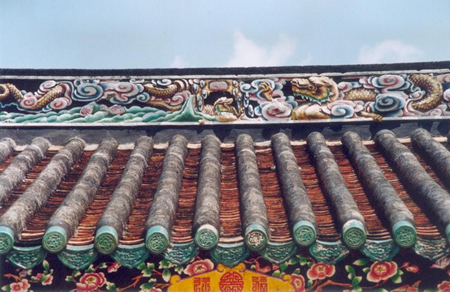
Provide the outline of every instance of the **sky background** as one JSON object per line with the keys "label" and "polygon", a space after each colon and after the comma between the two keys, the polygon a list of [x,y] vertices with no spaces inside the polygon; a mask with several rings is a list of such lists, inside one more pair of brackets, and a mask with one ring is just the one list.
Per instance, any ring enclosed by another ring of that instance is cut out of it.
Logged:
{"label": "sky background", "polygon": [[219,67],[320,65],[430,61],[450,60],[450,0],[421,1],[415,0],[378,0],[374,1],[350,0],[243,1],[225,0],[169,1],[136,0],[132,1],[102,0],[52,1],[0,0],[0,68],[76,68],[97,69]]}

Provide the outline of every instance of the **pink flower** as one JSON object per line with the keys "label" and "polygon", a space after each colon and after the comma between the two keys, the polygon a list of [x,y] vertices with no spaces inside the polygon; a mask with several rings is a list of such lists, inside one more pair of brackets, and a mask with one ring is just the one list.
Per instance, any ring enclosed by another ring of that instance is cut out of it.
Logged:
{"label": "pink flower", "polygon": [[[35,278],[36,278],[37,281],[41,281],[42,284],[42,285],[46,286],[44,285],[50,285],[52,284],[53,276],[51,275],[46,275],[42,273],[38,273]],[[44,276],[45,278],[46,279],[42,281],[41,280]]]}
{"label": "pink flower", "polygon": [[203,260],[201,260],[195,261],[187,266],[184,270],[184,273],[190,276],[201,274],[210,271],[214,268],[214,265],[211,260],[207,259]]}
{"label": "pink flower", "polygon": [[87,273],[80,278],[80,282],[76,283],[77,289],[77,291],[93,291],[100,287],[101,287],[106,283],[106,279],[104,274],[105,273],[102,272],[98,273]]}
{"label": "pink flower", "polygon": [[394,292],[417,292],[419,291],[418,287],[421,281],[419,280],[420,281],[416,281],[413,285],[409,285],[407,284],[399,287],[391,291]]}
{"label": "pink flower", "polygon": [[17,292],[27,292],[29,287],[31,287],[27,279],[22,279],[21,282],[18,282],[10,284],[10,291]]}
{"label": "pink flower", "polygon": [[437,288],[440,290],[438,291],[445,292],[450,292],[450,282],[448,281],[444,281],[437,286]]}
{"label": "pink flower", "polygon": [[24,278],[30,275],[31,275],[32,271],[31,269],[27,270],[22,270],[19,272],[19,276],[20,278]]}
{"label": "pink flower", "polygon": [[126,112],[124,107],[121,106],[116,104],[117,105],[114,105],[110,107],[109,106],[108,113],[115,115],[120,115],[125,113]]}
{"label": "pink flower", "polygon": [[450,256],[446,256],[448,257],[443,257],[436,261],[431,267],[431,268],[446,269],[450,264]]}
{"label": "pink flower", "polygon": [[381,281],[382,280],[386,280],[390,278],[396,274],[397,272],[397,264],[394,262],[383,262],[381,263],[377,261],[375,261],[370,268],[370,270],[368,274],[367,275],[367,279],[368,281],[376,283]]}
{"label": "pink flower", "polygon": [[107,269],[108,274],[109,273],[116,272],[121,266],[122,265],[116,262],[114,262],[114,263],[110,265]]}
{"label": "pink flower", "polygon": [[335,271],[335,269],[334,265],[330,265],[323,263],[316,263],[311,266],[311,267],[307,272],[307,277],[312,280],[319,279],[325,279],[326,277],[330,277],[334,275]]}
{"label": "pink flower", "polygon": [[406,271],[413,273],[415,273],[419,272],[419,270],[418,266],[414,265],[412,266],[410,266],[406,268]]}
{"label": "pink flower", "polygon": [[402,266],[401,267],[401,268],[405,267],[409,267],[410,266],[410,262],[404,262]]}
{"label": "pink flower", "polygon": [[80,110],[80,114],[83,116],[87,116],[92,114],[94,110],[94,107],[91,105],[87,105],[83,107]]}
{"label": "pink flower", "polygon": [[305,280],[303,276],[302,275],[292,274],[291,277],[291,284],[294,288],[295,292],[304,292],[305,290]]}

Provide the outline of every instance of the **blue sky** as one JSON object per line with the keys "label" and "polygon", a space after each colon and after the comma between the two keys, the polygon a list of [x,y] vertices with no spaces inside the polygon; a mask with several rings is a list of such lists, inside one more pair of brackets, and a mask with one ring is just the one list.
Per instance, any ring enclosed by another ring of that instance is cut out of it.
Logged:
{"label": "blue sky", "polygon": [[243,1],[206,1],[160,1],[140,0],[130,1],[102,0],[52,1],[0,0],[0,68],[80,68],[105,69],[191,67],[322,65],[450,60],[450,0],[420,1],[351,0]]}

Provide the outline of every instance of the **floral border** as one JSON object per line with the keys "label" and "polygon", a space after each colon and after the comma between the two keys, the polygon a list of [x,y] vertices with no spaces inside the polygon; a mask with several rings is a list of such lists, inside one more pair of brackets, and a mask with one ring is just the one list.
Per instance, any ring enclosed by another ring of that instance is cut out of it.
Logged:
{"label": "floral border", "polygon": [[[312,257],[297,254],[287,261],[279,265],[273,264],[267,261],[260,256],[250,258],[242,262],[248,270],[270,277],[284,279],[289,276],[292,290],[297,292],[304,291],[325,291],[329,290],[360,291],[450,291],[450,255],[433,262],[421,258],[416,255],[407,253],[397,256],[395,261],[382,262],[374,261],[355,253],[343,262],[335,265],[318,262]],[[206,253],[202,253],[185,265],[178,265],[163,259],[154,259],[141,264],[136,269],[130,269],[123,267],[117,262],[106,262],[102,257],[83,271],[71,270],[62,266],[55,258],[46,260],[41,265],[32,270],[17,269],[6,263],[3,267],[4,273],[2,277],[2,291],[26,292],[31,291],[138,291],[154,292],[163,291],[169,289],[171,277],[175,275],[183,280],[216,270],[219,266],[208,258]]]}

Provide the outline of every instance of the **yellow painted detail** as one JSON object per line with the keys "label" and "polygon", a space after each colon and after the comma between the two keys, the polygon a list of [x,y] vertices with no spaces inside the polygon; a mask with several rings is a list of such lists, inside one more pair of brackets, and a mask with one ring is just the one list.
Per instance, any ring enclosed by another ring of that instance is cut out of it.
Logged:
{"label": "yellow painted detail", "polygon": [[173,292],[178,291],[192,291],[197,292],[220,291],[226,292],[231,291],[235,292],[248,291],[254,292],[271,291],[295,291],[291,285],[291,276],[285,275],[282,279],[269,276],[249,270],[246,270],[245,265],[241,263],[233,268],[229,268],[219,264],[216,270],[202,274],[193,276],[180,280],[180,276],[176,275],[172,276],[168,290]]}

